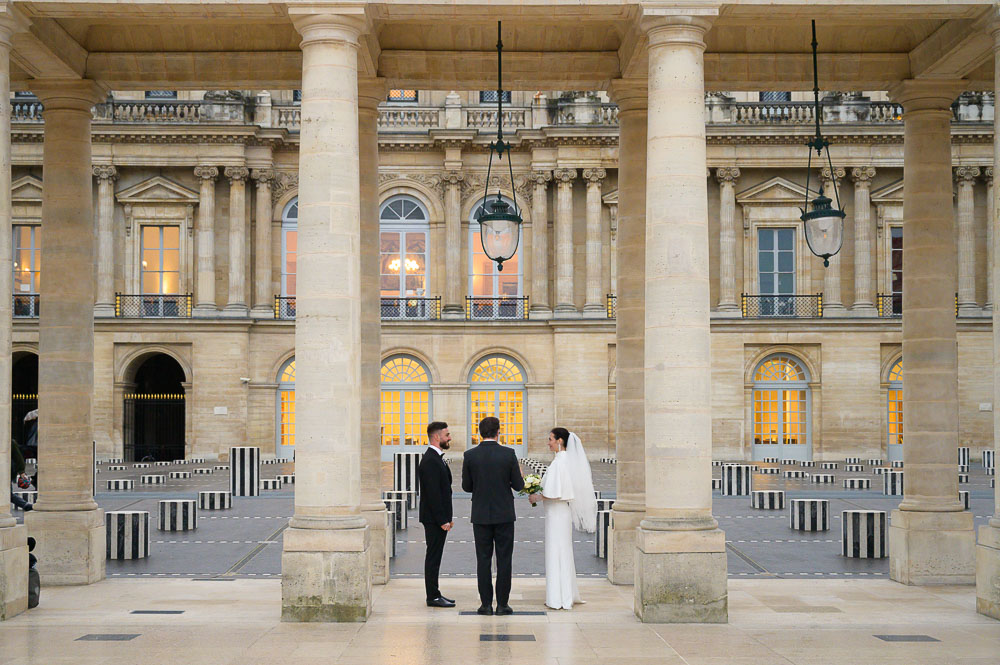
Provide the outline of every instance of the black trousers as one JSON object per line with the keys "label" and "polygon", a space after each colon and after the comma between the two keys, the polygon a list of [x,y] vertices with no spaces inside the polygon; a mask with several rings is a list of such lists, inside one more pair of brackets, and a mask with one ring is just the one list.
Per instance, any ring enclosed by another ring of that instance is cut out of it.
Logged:
{"label": "black trousers", "polygon": [[512,565],[512,557],[514,541],[514,522],[495,524],[473,524],[477,561],[477,576],[479,593],[482,605],[491,606],[494,595],[492,580],[492,562],[494,551],[496,552],[497,569],[496,584],[496,598],[498,607],[508,605],[511,587]]}
{"label": "black trousers", "polygon": [[440,565],[444,547],[448,533],[438,525],[427,523],[423,524],[425,533],[426,549],[424,567],[424,572],[426,595],[428,601],[436,599],[440,594],[438,583]]}

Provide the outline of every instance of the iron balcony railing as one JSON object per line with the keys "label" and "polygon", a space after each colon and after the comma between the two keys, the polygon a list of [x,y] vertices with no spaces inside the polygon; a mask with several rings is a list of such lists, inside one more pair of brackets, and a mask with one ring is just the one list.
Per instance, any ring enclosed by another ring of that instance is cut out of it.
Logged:
{"label": "iron balcony railing", "polygon": [[275,296],[274,301],[274,319],[290,319],[294,320],[296,317],[296,296]]}
{"label": "iron balcony railing", "polygon": [[887,294],[877,293],[876,307],[878,312],[878,316],[882,318],[897,318],[902,316],[902,293]]}
{"label": "iron balcony railing", "polygon": [[490,297],[466,296],[466,320],[521,320],[529,318],[528,296],[512,296]]}
{"label": "iron balcony railing", "polygon": [[822,293],[813,295],[753,295],[743,293],[741,297],[742,318],[822,318],[823,300]]}
{"label": "iron balcony railing", "polygon": [[39,315],[39,307],[40,305],[39,294],[35,293],[29,294],[13,294],[13,299],[12,310],[14,318],[37,318]]}
{"label": "iron balcony railing", "polygon": [[616,319],[617,307],[617,298],[616,294],[607,294],[607,303],[606,307],[607,311],[607,317],[610,319]]}
{"label": "iron balcony railing", "polygon": [[381,297],[380,311],[382,320],[437,320],[441,318],[441,296],[435,297]]}
{"label": "iron balcony railing", "polygon": [[117,293],[115,297],[115,317],[120,318],[190,318],[192,313],[192,294],[125,294]]}

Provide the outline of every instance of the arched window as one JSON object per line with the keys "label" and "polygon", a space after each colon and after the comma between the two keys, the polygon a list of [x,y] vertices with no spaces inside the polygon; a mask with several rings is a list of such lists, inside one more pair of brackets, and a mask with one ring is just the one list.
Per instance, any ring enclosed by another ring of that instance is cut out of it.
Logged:
{"label": "arched window", "polygon": [[295,434],[295,359],[291,358],[283,365],[278,375],[277,404],[277,423],[276,457],[284,459],[290,459],[294,457]]}
{"label": "arched window", "polygon": [[890,460],[902,460],[903,428],[903,362],[901,357],[891,368],[888,375],[887,406],[887,451]]}
{"label": "arched window", "polygon": [[753,377],[753,459],[778,456],[787,458],[804,460],[810,458],[810,398],[809,377],[807,371],[799,360],[786,354],[777,354],[764,359],[756,368]]}
{"label": "arched window", "polygon": [[[496,263],[487,256],[483,247],[480,232],[480,226],[477,220],[483,209],[484,200],[480,200],[473,209],[469,224],[470,236],[468,245],[470,250],[469,270],[469,295],[476,297],[497,298],[503,296],[516,297],[522,295],[522,265],[520,260],[521,248],[520,238],[515,255],[503,264],[503,271],[498,271]],[[505,196],[501,198],[513,208],[515,203]]]}
{"label": "arched window", "polygon": [[282,215],[281,246],[281,296],[287,297],[296,296],[296,268],[297,244],[298,199],[296,197],[285,206]]}
{"label": "arched window", "polygon": [[409,355],[395,355],[383,361],[381,369],[381,442],[384,450],[388,447],[427,445],[426,428],[430,421],[430,407],[429,373],[420,361]]}
{"label": "arched window", "polygon": [[429,218],[426,208],[415,198],[406,194],[388,198],[380,207],[380,289],[382,297],[425,296],[427,285],[427,251],[429,231]]}
{"label": "arched window", "polygon": [[501,422],[500,442],[507,445],[522,446],[524,439],[524,372],[513,359],[499,355],[484,357],[473,369],[470,375],[470,429],[472,444],[479,444],[478,424],[485,416],[496,416]]}

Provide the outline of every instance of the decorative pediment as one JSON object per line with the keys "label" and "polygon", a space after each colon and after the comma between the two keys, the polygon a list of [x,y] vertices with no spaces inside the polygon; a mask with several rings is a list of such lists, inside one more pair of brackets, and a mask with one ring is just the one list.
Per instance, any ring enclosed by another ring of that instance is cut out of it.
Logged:
{"label": "decorative pediment", "polygon": [[41,180],[31,175],[26,175],[17,179],[12,183],[11,190],[11,198],[13,203],[35,203],[40,204],[42,200],[42,192],[43,184]]}
{"label": "decorative pediment", "polygon": [[902,205],[904,196],[903,180],[901,179],[871,192],[871,200],[874,205]]}
{"label": "decorative pediment", "polygon": [[610,206],[617,206],[619,202],[619,192],[617,189],[611,192],[610,192],[602,197],[603,203]]}
{"label": "decorative pediment", "polygon": [[[801,207],[806,199],[806,189],[800,185],[781,177],[774,177],[764,182],[760,183],[737,194],[736,198],[738,203],[743,206],[752,205],[763,206],[786,205],[795,205]],[[815,196],[816,192],[812,190],[811,195]]]}
{"label": "decorative pediment", "polygon": [[155,176],[119,192],[116,197],[120,203],[133,205],[142,204],[164,204],[193,205],[198,203],[199,199],[198,193],[184,187],[161,176]]}

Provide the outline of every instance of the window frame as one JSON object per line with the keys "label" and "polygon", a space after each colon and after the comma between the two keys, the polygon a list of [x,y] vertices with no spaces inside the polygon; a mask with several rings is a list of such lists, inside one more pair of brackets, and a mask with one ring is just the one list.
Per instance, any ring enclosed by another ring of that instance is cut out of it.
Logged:
{"label": "window frame", "polygon": [[[479,90],[478,95],[479,105],[496,105],[498,102],[495,96],[496,90]],[[503,90],[503,104],[512,105],[512,90]],[[493,95],[494,99],[485,99],[485,96]]]}
{"label": "window frame", "polygon": [[[16,285],[18,273],[28,272],[30,276],[30,283],[31,289],[27,291],[13,289],[14,296],[21,295],[31,295],[39,293],[41,266],[41,242],[40,238],[41,224],[37,223],[24,223],[14,222],[11,227],[12,257],[12,287]],[[28,271],[16,269],[18,251],[27,249],[31,258],[31,265]],[[18,231],[23,228],[29,228],[30,246],[24,247],[18,245]]]}
{"label": "window frame", "polygon": [[[430,216],[427,207],[415,196],[408,194],[396,194],[385,199],[379,206],[379,296],[387,298],[428,297],[430,278]],[[383,294],[381,264],[382,255],[381,246],[381,237],[383,232],[400,234],[399,253],[400,264],[399,283],[396,295]],[[411,233],[424,235],[424,246],[423,293],[408,293],[406,288],[406,255],[415,253],[406,251],[406,236]],[[404,201],[415,205],[422,215],[424,219],[382,219],[391,206],[396,201]]]}
{"label": "window frame", "polygon": [[[888,242],[887,247],[887,292],[891,297],[892,313],[901,315],[904,277],[903,271],[904,231],[902,224],[889,224],[887,231]],[[894,269],[894,254],[899,251],[900,265],[898,270]],[[895,290],[894,276],[897,272],[900,277],[900,290]],[[900,240],[900,248],[897,250],[893,247],[897,232]]]}
{"label": "window frame", "polygon": [[[395,353],[382,359],[380,366],[380,408],[379,427],[380,449],[391,457],[391,453],[424,448],[428,445],[426,426],[433,421],[433,393],[431,389],[431,372],[426,363],[411,354]],[[383,380],[383,374],[388,363],[398,360],[404,360],[417,366],[423,374],[425,381],[409,381],[387,382]],[[419,394],[426,395],[426,414],[416,413],[424,420],[411,420],[415,424],[421,426],[416,436],[417,443],[406,443],[408,415],[414,415],[407,411],[407,405],[411,403],[407,399],[407,394]],[[384,443],[384,408],[386,394],[395,394],[398,407],[398,420],[395,424],[398,429],[397,443]]]}
{"label": "window frame", "polygon": [[[890,459],[902,459],[901,455],[894,454],[889,457],[889,453],[901,452],[904,438],[903,425],[903,396],[902,396],[904,376],[903,359],[900,355],[890,366],[885,381],[886,393],[885,403],[886,425],[885,430],[886,452]],[[898,425],[898,434],[892,433],[893,425]],[[898,420],[893,417],[898,413]],[[893,441],[894,435],[898,440]]]}
{"label": "window frame", "polygon": [[[503,420],[501,419],[500,443],[514,449],[519,458],[524,452],[528,428],[528,395],[526,387],[527,375],[522,364],[508,355],[495,353],[483,356],[475,362],[469,372],[467,379],[469,383],[467,413],[469,427],[468,444],[471,446],[479,444],[478,422],[473,411],[474,393],[481,392],[493,392],[491,415],[499,417],[502,391],[506,393],[516,392],[520,394],[520,443],[507,443]],[[477,371],[493,359],[501,359],[513,365],[520,375],[521,381],[474,381]]]}
{"label": "window frame", "polygon": [[386,103],[394,105],[417,105],[419,101],[419,91],[416,89],[412,89],[413,94],[412,98],[393,99],[391,96],[394,90],[406,91],[410,91],[410,89],[391,89],[387,92]]}
{"label": "window frame", "polygon": [[[298,253],[297,249],[298,197],[296,196],[286,204],[282,211],[280,238],[281,238],[280,257],[280,297],[295,297],[295,293],[288,293],[288,277],[292,276],[294,282],[297,275],[297,261]],[[288,233],[294,233],[296,240],[295,246],[296,266],[296,272],[288,272]],[[295,213],[293,218],[289,213],[294,207]],[[297,291],[297,280],[296,287],[293,291]]]}
{"label": "window frame", "polygon": [[[294,455],[296,431],[296,384],[294,378],[295,355],[282,364],[277,373],[276,382],[277,386],[275,404],[276,408],[275,427],[275,449],[276,457],[283,459],[294,459]],[[282,411],[285,403],[291,404],[290,417],[291,434],[292,444],[283,444],[285,436],[283,416],[286,412]],[[290,367],[293,374],[293,380],[289,381],[285,378]],[[291,393],[291,400],[283,399],[285,393]],[[282,454],[289,451],[293,452],[290,457]]]}
{"label": "window frame", "polygon": [[[182,240],[183,230],[181,224],[139,223],[139,294],[146,296],[183,295],[182,285],[184,268],[183,253],[184,249]],[[143,264],[145,252],[149,249],[157,250],[159,270],[149,270]],[[159,291],[154,293],[145,291],[145,277],[147,273],[155,273],[159,275],[158,282]],[[164,251],[175,251],[177,255],[177,270],[164,270]],[[155,248],[147,248],[145,242],[147,229],[156,229],[159,242],[159,246]],[[164,276],[169,273],[176,273],[176,292],[164,292]],[[177,247],[165,247],[165,229],[177,229]]]}
{"label": "window frame", "polygon": [[[812,458],[812,430],[813,426],[811,374],[805,362],[797,356],[789,352],[779,351],[765,356],[754,365],[749,384],[750,413],[749,432],[753,460],[776,456],[806,460]],[[762,442],[758,444],[758,393],[778,393],[778,404],[780,404],[778,441],[773,444],[763,442],[763,433],[760,434]],[[785,429],[789,421],[785,414],[792,413],[785,410],[785,406],[789,401],[785,399],[785,392],[805,392],[805,399],[795,399],[803,406],[795,412],[803,417],[797,430],[806,440],[802,443],[787,443]],[[798,369],[800,378],[796,380],[758,380],[756,376],[763,366],[772,361],[783,359],[790,362]]]}
{"label": "window frame", "polygon": [[[479,209],[483,207],[487,197],[481,197],[472,207],[468,222],[469,237],[467,258],[469,273],[467,277],[467,292],[469,296],[483,298],[518,298],[524,296],[524,273],[523,254],[524,224],[520,225],[518,230],[519,234],[517,248],[515,252],[518,282],[516,295],[499,294],[499,278],[501,274],[510,275],[510,262],[505,262],[505,269],[502,274],[498,269],[495,262],[490,261],[492,282],[491,295],[478,295],[474,293],[475,265],[476,246],[482,250],[481,227],[476,217]],[[514,202],[511,198],[502,195],[501,199],[514,209]]]}

